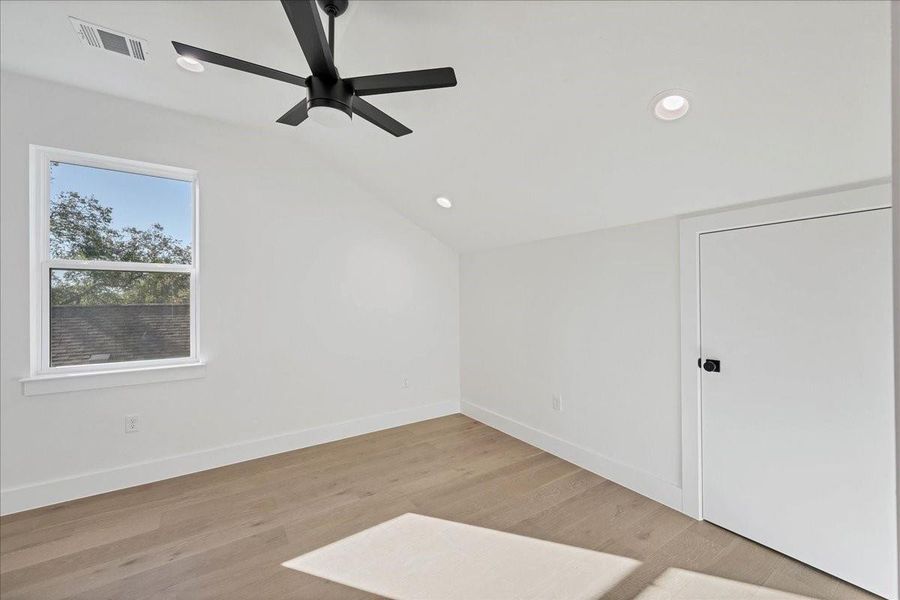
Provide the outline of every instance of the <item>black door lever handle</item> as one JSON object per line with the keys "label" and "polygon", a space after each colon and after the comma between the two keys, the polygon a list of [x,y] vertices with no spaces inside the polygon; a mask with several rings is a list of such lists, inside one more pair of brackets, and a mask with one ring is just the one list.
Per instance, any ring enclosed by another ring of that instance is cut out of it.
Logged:
{"label": "black door lever handle", "polygon": [[701,368],[707,372],[713,373],[717,373],[721,371],[721,361],[717,359],[706,359],[705,362],[702,358],[698,358],[698,368]]}

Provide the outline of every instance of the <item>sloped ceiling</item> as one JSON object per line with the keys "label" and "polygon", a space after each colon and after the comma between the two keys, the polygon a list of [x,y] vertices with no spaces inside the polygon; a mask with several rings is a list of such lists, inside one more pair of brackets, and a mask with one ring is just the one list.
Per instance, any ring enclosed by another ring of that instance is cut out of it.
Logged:
{"label": "sloped ceiling", "polygon": [[[358,119],[347,130],[329,130],[311,122],[292,129],[274,121],[304,95],[300,88],[212,66],[199,76],[177,68],[170,40],[178,40],[302,75],[309,72],[279,2],[3,2],[0,8],[0,67],[10,70],[253,127],[265,135],[291,137],[299,147],[313,147],[406,216],[463,252],[646,220],[887,176],[890,171],[889,3],[885,2],[466,2],[357,0],[337,24],[337,63],[344,76],[452,65],[460,82],[457,88],[369,98],[371,102],[414,129],[413,135],[397,139]],[[149,40],[150,61],[147,65],[85,47],[76,39],[68,20],[69,15]],[[693,109],[684,120],[667,123],[652,118],[649,103],[658,92],[672,88],[688,90]],[[450,196],[456,207],[444,211],[433,203],[437,195]]]}

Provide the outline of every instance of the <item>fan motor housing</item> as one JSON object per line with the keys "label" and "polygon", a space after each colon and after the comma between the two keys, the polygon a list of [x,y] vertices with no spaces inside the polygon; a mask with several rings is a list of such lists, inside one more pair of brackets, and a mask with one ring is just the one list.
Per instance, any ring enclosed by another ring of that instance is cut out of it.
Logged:
{"label": "fan motor housing", "polygon": [[337,17],[343,14],[347,9],[349,5],[349,0],[318,0],[318,4],[326,14],[333,17]]}
{"label": "fan motor housing", "polygon": [[306,80],[308,96],[308,108],[319,106],[323,106],[340,110],[348,115],[352,117],[352,106],[353,90],[351,86],[342,80],[331,82],[325,81],[317,77],[311,77]]}

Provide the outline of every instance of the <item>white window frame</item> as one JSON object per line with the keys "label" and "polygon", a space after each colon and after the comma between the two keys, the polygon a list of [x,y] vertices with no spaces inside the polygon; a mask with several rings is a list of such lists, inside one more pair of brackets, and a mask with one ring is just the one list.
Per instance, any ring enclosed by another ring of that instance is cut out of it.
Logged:
{"label": "white window frame", "polygon": [[[30,145],[29,150],[31,255],[30,259],[31,375],[23,380],[28,395],[29,383],[42,380],[82,376],[75,389],[131,384],[134,378],[116,378],[115,383],[103,382],[86,382],[83,376],[148,371],[160,373],[167,367],[182,367],[203,364],[199,356],[199,330],[197,317],[199,260],[199,188],[198,173],[194,170],[36,145]],[[184,181],[192,183],[192,216],[191,265],[90,260],[52,259],[49,254],[50,166],[52,162],[57,162]],[[50,367],[49,329],[50,309],[50,269],[107,270],[149,272],[186,273],[190,278],[190,355],[186,357]],[[140,375],[139,382],[172,379],[185,379],[187,371],[181,369],[177,375],[147,378],[147,372]],[[68,386],[60,386],[57,382],[50,391],[64,391]],[[35,388],[31,393],[45,393]]]}

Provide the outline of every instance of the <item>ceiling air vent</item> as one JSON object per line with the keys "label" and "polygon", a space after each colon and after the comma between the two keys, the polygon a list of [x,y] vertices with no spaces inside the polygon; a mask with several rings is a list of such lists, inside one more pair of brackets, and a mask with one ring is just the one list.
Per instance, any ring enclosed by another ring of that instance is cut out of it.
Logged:
{"label": "ceiling air vent", "polygon": [[147,54],[147,42],[133,36],[89,23],[73,17],[69,17],[75,31],[80,40],[85,44],[94,48],[113,52],[142,61],[147,61],[149,58]]}

